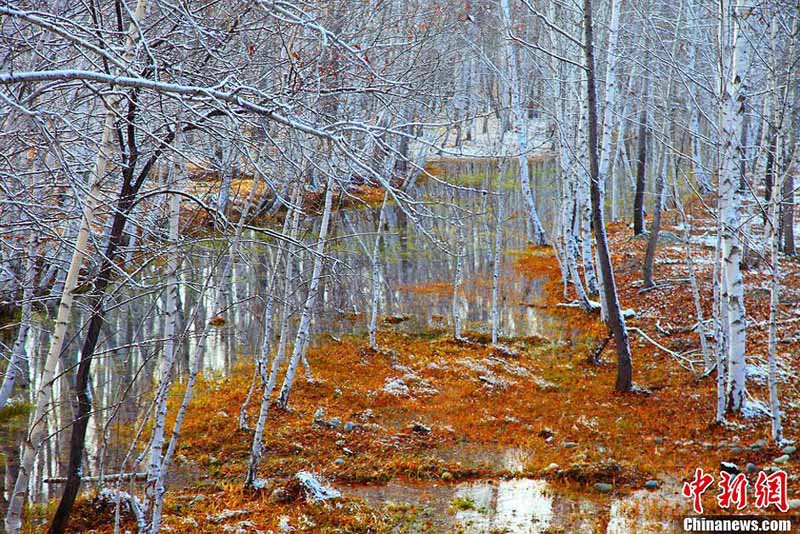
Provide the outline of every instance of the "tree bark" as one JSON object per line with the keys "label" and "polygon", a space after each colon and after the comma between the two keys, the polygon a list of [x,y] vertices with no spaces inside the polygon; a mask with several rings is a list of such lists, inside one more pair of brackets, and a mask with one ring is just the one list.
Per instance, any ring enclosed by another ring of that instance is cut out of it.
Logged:
{"label": "tree bark", "polygon": [[620,309],[613,268],[608,247],[599,183],[597,105],[593,41],[592,0],[584,0],[584,51],[586,59],[587,76],[588,128],[588,153],[591,184],[592,212],[596,244],[600,261],[600,268],[607,305],[609,326],[614,335],[617,354],[617,373],[615,386],[617,391],[629,391],[632,387],[632,361],[628,336],[624,320]]}
{"label": "tree bark", "polygon": [[646,184],[647,150],[647,103],[643,100],[641,104],[642,108],[640,112],[638,138],[638,161],[636,175],[636,183],[634,201],[634,211],[633,215],[634,227],[634,235],[639,235],[643,234],[645,230],[644,213],[644,195]]}

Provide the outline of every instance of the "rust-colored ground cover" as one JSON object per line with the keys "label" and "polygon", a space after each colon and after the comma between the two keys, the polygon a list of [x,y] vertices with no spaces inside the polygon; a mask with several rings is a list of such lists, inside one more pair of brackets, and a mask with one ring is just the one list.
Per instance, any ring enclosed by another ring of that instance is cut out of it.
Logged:
{"label": "rust-colored ground cover", "polygon": [[[607,500],[592,490],[593,482],[610,482],[618,494],[640,487],[646,479],[686,479],[699,466],[716,473],[722,460],[766,466],[781,452],[774,442],[755,451],[748,445],[769,435],[768,419],[743,420],[733,417],[730,427],[714,424],[715,377],[701,378],[680,366],[674,358],[633,332],[634,382],[650,393],[614,393],[614,341],[603,351],[600,365],[587,362],[607,332],[597,316],[557,305],[564,301],[557,262],[548,248],[538,248],[514,253],[516,268],[534,277],[547,277],[543,298],[531,305],[558,316],[574,335],[561,342],[538,338],[504,339],[508,351],[489,347],[478,334],[469,342],[455,341],[447,330],[408,334],[385,324],[377,337],[382,350],[373,353],[364,338],[327,339],[310,350],[309,359],[316,381],[309,383],[299,377],[287,412],[271,408],[260,475],[267,483],[261,491],[241,489],[252,433],[238,428],[238,415],[252,376],[252,367],[245,362],[229,377],[201,380],[184,426],[174,469],[179,482],[169,489],[163,522],[175,532],[223,532],[224,523],[215,520],[225,510],[244,510],[239,519],[262,531],[277,530],[283,516],[313,532],[384,532],[403,524],[409,511],[390,507],[376,509],[349,498],[337,505],[318,505],[279,497],[291,493],[291,477],[301,469],[321,474],[335,486],[382,483],[396,477],[448,482],[480,477],[529,476],[549,478],[565,490]],[[610,235],[622,305],[637,310],[637,316],[627,322],[669,349],[683,354],[698,346],[697,334],[688,330],[696,321],[683,261],[683,245],[660,244],[655,275],[665,287],[640,294],[637,288],[646,241],[631,238],[628,227],[612,224]],[[763,294],[764,271],[751,271],[747,273],[747,311],[755,324],[766,319],[767,298]],[[75,511],[75,530],[111,531],[110,515],[92,514],[91,499],[83,499]],[[797,435],[797,382],[781,385],[787,437]],[[706,317],[710,317],[710,250],[694,245]],[[784,313],[789,313],[798,288],[798,263],[786,264]],[[766,329],[749,328],[748,355],[765,354]],[[513,448],[524,451],[524,465],[513,471],[497,460],[501,451]],[[778,346],[794,369],[797,341]],[[790,494],[797,493],[794,459],[783,467],[790,473]],[[766,387],[751,382],[750,390],[755,398],[766,399]],[[791,340],[795,322],[781,324],[781,337]],[[707,510],[714,510],[713,490],[705,498]],[[665,230],[678,233],[673,220],[667,217]],[[170,409],[174,413],[181,394],[176,391]],[[437,286],[418,291],[436,293],[448,289]],[[258,404],[252,402],[249,411],[252,425]],[[322,421],[313,422],[322,407]]]}

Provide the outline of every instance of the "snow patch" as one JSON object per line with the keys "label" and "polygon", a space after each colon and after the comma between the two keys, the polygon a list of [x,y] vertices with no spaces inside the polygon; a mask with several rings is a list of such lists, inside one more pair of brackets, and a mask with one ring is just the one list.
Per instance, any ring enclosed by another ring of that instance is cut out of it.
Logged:
{"label": "snow patch", "polygon": [[752,419],[764,417],[770,415],[770,410],[765,402],[758,400],[746,400],[742,409],[742,416],[746,418]]}
{"label": "snow patch", "polygon": [[382,389],[386,393],[395,396],[410,396],[410,389],[403,379],[399,377],[391,377],[387,378]]}
{"label": "snow patch", "polygon": [[331,499],[335,499],[341,497],[341,492],[329,486],[327,486],[315,475],[307,471],[300,471],[294,476],[306,490],[306,494],[308,499],[316,502],[320,502]]}

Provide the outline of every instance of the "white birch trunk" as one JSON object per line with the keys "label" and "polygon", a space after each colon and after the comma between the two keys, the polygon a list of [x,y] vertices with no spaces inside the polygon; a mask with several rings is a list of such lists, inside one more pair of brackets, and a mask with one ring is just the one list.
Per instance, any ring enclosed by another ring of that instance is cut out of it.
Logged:
{"label": "white birch trunk", "polygon": [[381,274],[380,267],[380,241],[385,217],[386,205],[388,198],[388,191],[384,196],[383,202],[381,207],[375,241],[371,257],[372,276],[371,285],[372,289],[371,308],[369,327],[369,333],[370,347],[373,351],[377,349],[377,343],[376,334],[377,330],[378,308],[380,297]]}
{"label": "white birch trunk", "polygon": [[[150,445],[150,457],[145,488],[144,520],[147,532],[154,533],[158,532],[160,524],[160,505],[163,501],[163,480],[162,471],[168,394],[170,389],[177,351],[177,308],[179,296],[179,252],[180,195],[172,194],[169,199],[169,219],[168,237],[170,244],[168,259],[167,294],[163,356],[159,376],[159,384],[154,402],[155,406],[153,434]],[[172,187],[176,187],[186,174],[182,156],[176,154],[172,172]],[[182,149],[182,134],[176,129],[175,144],[177,152]]]}
{"label": "white birch trunk", "polygon": [[497,196],[498,203],[497,210],[495,236],[495,242],[493,260],[492,289],[492,306],[491,310],[492,324],[492,344],[496,346],[498,342],[499,320],[499,286],[500,266],[502,259],[503,236],[504,214],[504,207],[505,199],[501,196]]}
{"label": "white birch trunk", "polygon": [[[522,190],[528,209],[528,213],[533,229],[533,236],[534,244],[541,246],[546,245],[546,236],[537,211],[535,200],[530,183],[530,176],[528,164],[528,143],[525,125],[527,123],[521,100],[521,87],[517,64],[516,51],[509,35],[505,35],[504,51],[509,82],[511,99],[511,111],[514,118],[514,128],[516,133],[519,153],[518,160],[520,181]],[[510,4],[510,0],[501,0],[501,8],[505,33],[511,32],[512,22]]]}
{"label": "white birch trunk", "polygon": [[723,21],[729,21],[733,29],[732,42],[733,47],[732,64],[729,78],[725,80],[724,89],[722,93],[723,121],[721,125],[722,141],[722,152],[720,174],[720,191],[722,199],[722,218],[724,226],[722,233],[723,269],[727,286],[728,342],[728,355],[729,371],[728,382],[729,410],[742,412],[746,402],[745,346],[746,338],[746,318],[744,304],[744,284],[740,266],[742,258],[742,246],[739,235],[740,209],[737,191],[740,179],[740,164],[742,131],[745,109],[744,78],[749,60],[749,49],[746,38],[741,35],[741,27],[736,20],[740,18],[737,11],[741,10],[745,18],[749,15],[750,7],[730,5],[724,12]]}
{"label": "white birch trunk", "polygon": [[315,255],[312,276],[303,310],[298,328],[292,355],[280,393],[278,400],[278,405],[285,409],[288,404],[288,399],[293,382],[297,366],[300,362],[309,333],[312,313],[318,290],[322,272],[324,251],[332,206],[334,184],[333,175],[334,169],[331,169],[327,181],[325,203],[320,229],[319,238],[315,248]]}
{"label": "white birch trunk", "polygon": [[615,146],[613,139],[613,133],[616,127],[616,121],[614,115],[614,110],[617,104],[618,96],[617,66],[618,62],[618,41],[620,22],[620,0],[611,0],[611,18],[608,30],[609,34],[608,41],[606,72],[606,88],[604,100],[603,129],[599,159],[599,167],[600,179],[602,183],[608,183],[611,189],[610,193],[612,197],[612,208],[611,219],[616,220],[615,186],[613,176],[613,170],[611,157]]}
{"label": "white birch trunk", "polygon": [[451,306],[454,330],[454,337],[457,341],[462,338],[462,328],[460,312],[460,288],[463,276],[463,258],[466,241],[464,232],[463,223],[457,216],[454,209],[453,223],[457,229],[457,235],[458,245],[455,253],[456,259],[453,288],[452,304]]}
{"label": "white birch trunk", "polygon": [[[288,330],[289,300],[293,262],[291,256],[293,252],[293,246],[290,241],[286,246],[286,278],[284,286],[284,293],[283,314],[281,320],[279,347],[273,359],[269,374],[267,374],[272,335],[274,299],[273,294],[279,266],[282,260],[283,246],[280,247],[272,266],[273,272],[271,276],[267,291],[267,297],[264,313],[264,330],[261,353],[257,363],[258,374],[262,377],[262,396],[252,444],[248,468],[244,483],[245,487],[253,487],[257,476],[257,471],[263,451],[263,438],[270,402],[277,380],[279,369],[284,357]],[[300,210],[298,206],[302,189],[298,186],[294,191],[291,204],[287,209],[283,230],[285,236],[289,227],[291,241],[297,237]],[[240,419],[245,416],[241,414]]]}
{"label": "white birch trunk", "polygon": [[771,419],[771,436],[773,440],[779,443],[783,440],[783,434],[780,405],[777,388],[777,321],[780,293],[780,275],[778,250],[779,240],[778,229],[780,193],[782,186],[782,180],[774,179],[772,194],[770,205],[770,218],[769,222],[770,234],[769,238],[771,274],[770,289],[770,303],[768,341],[768,378],[769,400]]}

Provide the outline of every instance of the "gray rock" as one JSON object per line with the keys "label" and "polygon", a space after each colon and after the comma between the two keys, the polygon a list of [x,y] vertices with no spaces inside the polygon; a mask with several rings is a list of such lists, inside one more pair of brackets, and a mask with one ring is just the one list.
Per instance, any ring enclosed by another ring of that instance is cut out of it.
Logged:
{"label": "gray rock", "polygon": [[290,494],[285,487],[276,487],[270,495],[270,501],[274,504],[284,504],[290,502],[292,499]]}
{"label": "gray rock", "polygon": [[742,448],[738,446],[735,446],[730,449],[731,453],[735,455],[739,455],[743,453],[744,452]]}
{"label": "gray rock", "polygon": [[800,509],[800,499],[789,499],[787,505],[788,503],[788,508],[794,510]]}
{"label": "gray rock", "polygon": [[751,462],[746,464],[746,472],[749,473],[755,473],[758,471],[758,467],[753,463]]}
{"label": "gray rock", "polygon": [[333,418],[328,421],[328,425],[332,428],[337,428],[341,427],[342,423],[340,418],[336,417],[334,418]]}
{"label": "gray rock", "polygon": [[797,451],[797,447],[793,446],[788,446],[784,448],[783,447],[782,452],[787,455],[792,455],[796,453]]}
{"label": "gray rock", "polygon": [[739,474],[741,471],[738,465],[734,463],[728,462],[722,461],[724,462],[720,462],[720,471],[726,472],[733,475]]}
{"label": "gray rock", "polygon": [[544,427],[538,432],[537,436],[545,439],[553,436],[554,432],[549,428],[548,427]]}
{"label": "gray rock", "polygon": [[665,442],[665,438],[661,437],[656,437],[654,440],[655,443],[658,444],[662,444]]}
{"label": "gray rock", "polygon": [[578,445],[578,443],[574,442],[564,442],[563,445],[564,448],[576,448]]}
{"label": "gray rock", "polygon": [[336,465],[340,466],[345,464],[345,462],[344,458],[336,458],[334,462]]}
{"label": "gray rock", "polygon": [[656,489],[659,487],[660,483],[658,480],[652,479],[645,482],[644,487],[647,489]]}
{"label": "gray rock", "polygon": [[357,430],[363,430],[364,427],[360,424],[349,421],[344,424],[344,431],[347,432],[351,432]]}
{"label": "gray rock", "polygon": [[431,427],[428,426],[422,423],[417,421],[413,421],[409,426],[412,432],[424,434],[427,434],[431,432]]}
{"label": "gray rock", "polygon": [[199,494],[193,498],[190,502],[193,504],[206,501],[206,496],[202,494]]}
{"label": "gray rock", "polygon": [[777,457],[772,461],[776,464],[782,464],[786,463],[790,460],[790,456],[788,454],[784,454],[784,455]]}
{"label": "gray rock", "polygon": [[613,490],[613,486],[611,484],[598,482],[593,485],[594,489],[602,493],[608,493],[612,491]]}
{"label": "gray rock", "polygon": [[760,439],[751,445],[751,449],[755,450],[767,447],[768,443],[766,439]]}

